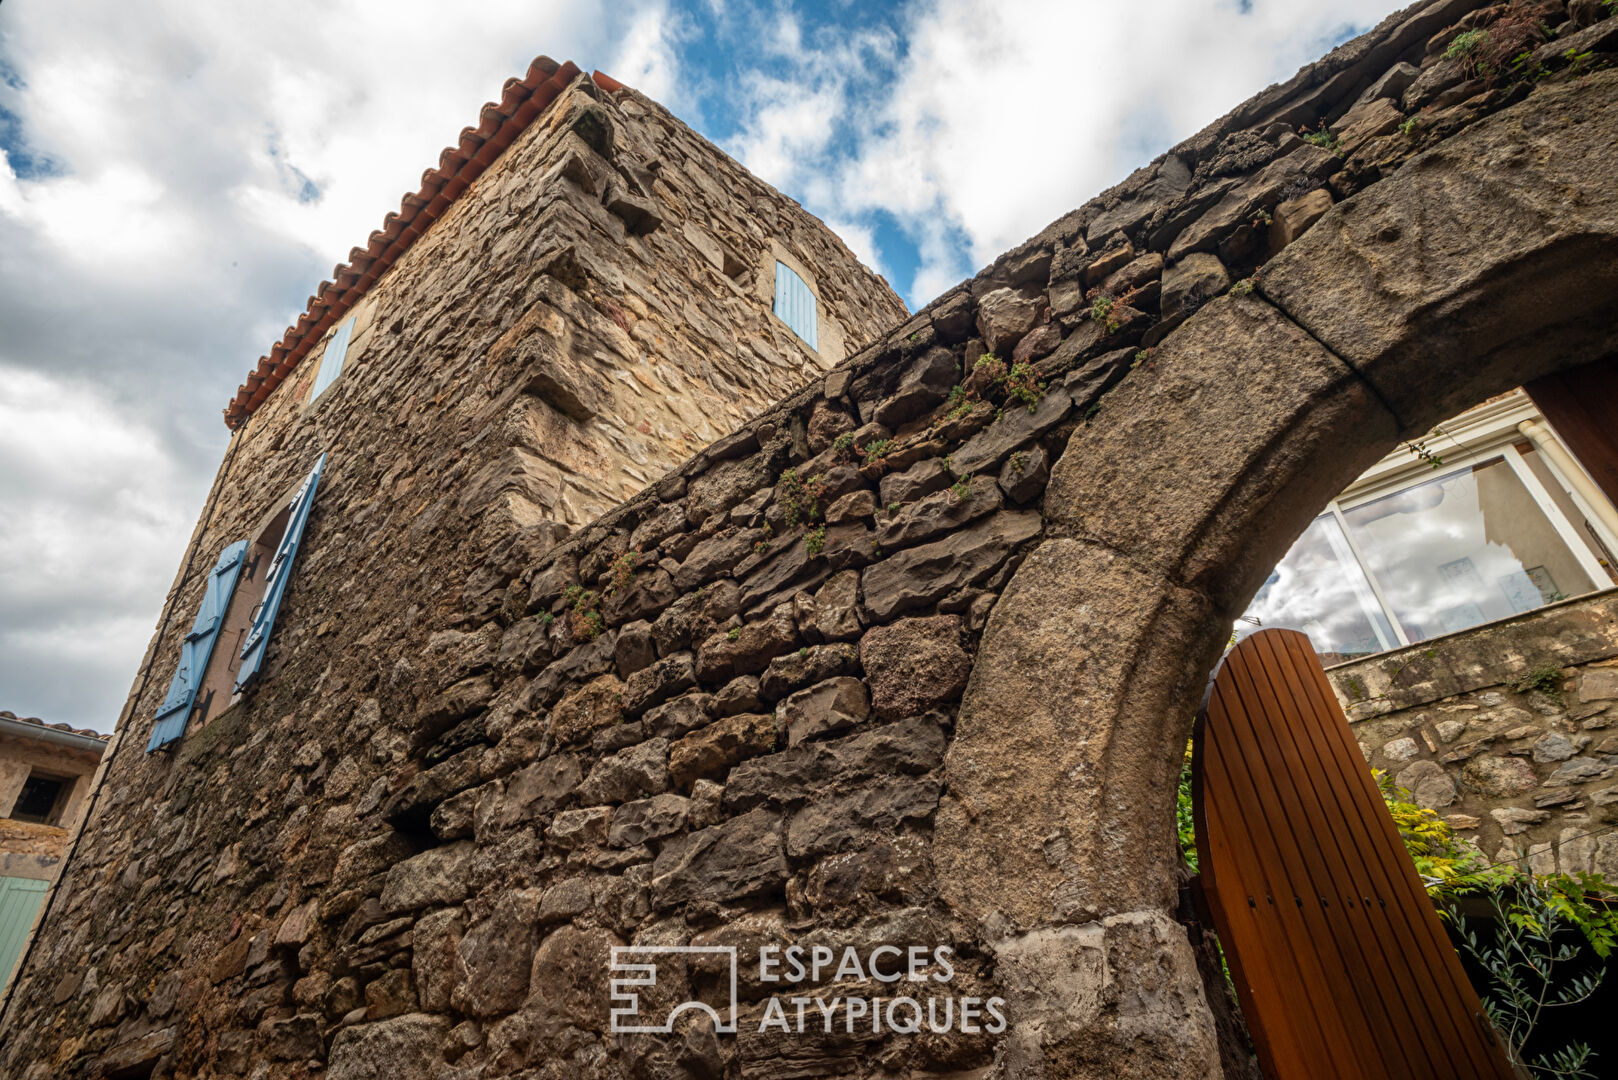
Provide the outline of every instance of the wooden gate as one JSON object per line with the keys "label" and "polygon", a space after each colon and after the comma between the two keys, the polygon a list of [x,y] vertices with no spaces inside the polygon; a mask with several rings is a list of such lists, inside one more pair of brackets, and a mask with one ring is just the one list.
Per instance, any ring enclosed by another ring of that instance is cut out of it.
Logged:
{"label": "wooden gate", "polygon": [[1194,739],[1194,804],[1201,885],[1265,1073],[1270,1079],[1512,1080],[1514,1074],[1415,871],[1306,635],[1292,630],[1264,629],[1243,640],[1223,660],[1197,724]]}

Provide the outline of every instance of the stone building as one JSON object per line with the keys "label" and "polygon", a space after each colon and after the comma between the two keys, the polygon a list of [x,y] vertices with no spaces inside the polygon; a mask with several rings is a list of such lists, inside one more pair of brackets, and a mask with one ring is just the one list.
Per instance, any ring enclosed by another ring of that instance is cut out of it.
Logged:
{"label": "stone building", "polygon": [[8,711],[0,713],[0,987],[4,987],[27,940],[46,889],[57,873],[70,835],[82,815],[92,781],[109,736],[61,724],[47,724],[35,718],[20,718]]}
{"label": "stone building", "polygon": [[[1606,360],[1618,342],[1618,75],[1595,69],[1618,48],[1618,24],[1601,5],[1418,3],[1230,113],[911,316],[825,230],[632,91],[543,62],[507,92],[264,361],[226,413],[236,431],[129,702],[100,793],[7,1004],[0,1070],[30,1080],[52,1077],[1125,1077],[1248,1075],[1220,972],[1180,897],[1174,795],[1191,716],[1236,619],[1323,506],[1399,443],[1511,388]],[[812,988],[837,996],[826,1022],[790,1010]],[[776,961],[841,956],[837,973]],[[911,1031],[897,997],[915,1000],[927,1023]]]}

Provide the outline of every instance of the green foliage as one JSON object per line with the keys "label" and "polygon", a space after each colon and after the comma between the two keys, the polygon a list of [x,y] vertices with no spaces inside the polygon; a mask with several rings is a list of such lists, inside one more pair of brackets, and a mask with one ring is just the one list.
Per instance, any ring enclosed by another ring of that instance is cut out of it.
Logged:
{"label": "green foliage", "polygon": [[1299,127],[1299,133],[1304,141],[1336,153],[1341,153],[1341,146],[1338,134],[1326,127],[1325,122],[1321,121],[1316,130],[1312,132],[1303,127]]}
{"label": "green foliage", "polygon": [[1254,278],[1245,278],[1238,281],[1231,286],[1229,291],[1231,295],[1240,297],[1251,295],[1253,292],[1256,284]]}
{"label": "green foliage", "polygon": [[[1567,966],[1583,949],[1566,941],[1568,931],[1577,930],[1596,955],[1604,960],[1618,943],[1618,909],[1613,908],[1614,890],[1597,874],[1534,875],[1509,864],[1491,866],[1475,848],[1458,840],[1450,826],[1431,810],[1414,805],[1407,790],[1394,786],[1383,771],[1373,771],[1390,813],[1441,917],[1461,928],[1461,948],[1485,970],[1490,984],[1479,993],[1488,1013],[1506,1041],[1513,1061],[1526,1066],[1536,1076],[1566,1080],[1596,1075],[1583,1070],[1592,1054],[1583,1044],[1574,1044],[1528,1062],[1520,1054],[1543,1010],[1585,1000],[1600,980],[1600,974],[1566,976]],[[1467,927],[1455,908],[1460,897],[1475,894],[1486,896],[1497,918],[1495,941],[1486,943]]]}
{"label": "green foliage", "polygon": [[821,554],[825,547],[826,527],[822,525],[808,531],[805,536],[805,547],[808,554],[812,557]]}
{"label": "green foliage", "polygon": [[1412,115],[1405,120],[1399,125],[1398,130],[1404,135],[1409,136],[1413,134],[1418,126],[1420,121],[1420,117],[1416,115]]}
{"label": "green foliage", "polygon": [[964,500],[969,492],[970,482],[972,478],[972,474],[968,473],[959,478],[957,482],[953,485],[949,489],[957,501]]}
{"label": "green foliage", "polygon": [[1027,461],[1027,454],[1023,451],[1014,451],[1009,458],[1009,463],[1013,472],[1021,472],[1025,466]]}
{"label": "green foliage", "polygon": [[836,437],[831,447],[840,454],[848,454],[854,449],[854,437],[852,432],[846,432]]}
{"label": "green foliage", "polygon": [[[1577,1042],[1525,1061],[1521,1054],[1544,1010],[1576,1004],[1589,998],[1599,984],[1604,971],[1568,974],[1586,946],[1604,961],[1618,945],[1618,895],[1598,874],[1534,875],[1510,865],[1491,866],[1476,848],[1458,838],[1451,827],[1432,810],[1415,805],[1408,791],[1394,785],[1384,771],[1372,770],[1385,804],[1441,918],[1458,925],[1461,949],[1487,973],[1488,985],[1480,994],[1488,1014],[1506,1042],[1513,1061],[1544,1080],[1595,1080],[1590,1047]],[[1177,791],[1176,824],[1181,855],[1193,871],[1198,870],[1192,792],[1192,745],[1187,743]],[[1491,941],[1475,933],[1456,910],[1457,900],[1470,894],[1486,896],[1495,916],[1496,934]],[[1570,941],[1575,930],[1583,941]]]}
{"label": "green foliage", "polygon": [[1570,47],[1563,55],[1569,66],[1569,71],[1576,76],[1581,76],[1593,69],[1592,59],[1594,54],[1591,50],[1581,51]]}
{"label": "green foliage", "polygon": [[1488,31],[1481,29],[1470,29],[1462,32],[1455,37],[1443,54],[1443,58],[1452,60],[1466,58],[1477,52],[1488,41]]}
{"label": "green foliage", "polygon": [[1099,294],[1094,297],[1090,311],[1090,316],[1093,321],[1103,325],[1109,334],[1117,328],[1110,318],[1111,312],[1115,302],[1113,298],[1105,294]]}
{"label": "green foliage", "polygon": [[741,634],[741,627],[733,627],[727,632],[726,637],[728,641],[733,642],[737,641]]}
{"label": "green foliage", "polygon": [[1535,667],[1517,679],[1507,684],[1510,689],[1518,693],[1540,692],[1560,703],[1563,698],[1562,691],[1563,671],[1553,663]]}
{"label": "green foliage", "polygon": [[1178,838],[1182,856],[1193,872],[1198,871],[1198,858],[1195,840],[1192,787],[1193,745],[1189,740],[1186,745],[1177,793],[1176,816]]}
{"label": "green foliage", "polygon": [[1572,1006],[1588,999],[1598,986],[1605,971],[1599,969],[1580,975],[1567,975],[1568,967],[1580,957],[1582,947],[1567,940],[1577,921],[1567,915],[1567,895],[1547,879],[1524,875],[1509,895],[1504,889],[1491,892],[1488,898],[1495,917],[1493,940],[1483,939],[1463,924],[1461,948],[1487,972],[1491,989],[1482,995],[1483,1006],[1505,1042],[1512,1063],[1529,1069],[1535,1076],[1567,1080],[1597,1077],[1588,1067],[1595,1054],[1587,1044],[1575,1042],[1527,1061],[1523,1049],[1547,1009]]}
{"label": "green foliage", "polygon": [[886,456],[894,447],[894,441],[890,438],[874,440],[858,451],[865,459],[867,464],[880,464]]}
{"label": "green foliage", "polygon": [[605,629],[604,619],[597,607],[597,596],[595,592],[585,589],[578,585],[572,585],[564,593],[563,599],[569,608],[569,632],[576,642],[588,642],[599,636]]}
{"label": "green foliage", "polygon": [[635,571],[642,556],[642,552],[636,548],[622,553],[609,567],[608,582],[603,591],[604,597],[611,597],[626,588],[633,579]]}
{"label": "green foliage", "polygon": [[804,479],[799,476],[796,468],[789,468],[782,473],[780,481],[780,499],[786,526],[790,529],[809,522],[819,517],[821,510],[820,501],[824,491],[824,478],[818,475]]}
{"label": "green foliage", "polygon": [[1036,381],[1032,367],[1026,360],[1012,365],[1009,371],[997,380],[1003,387],[1008,401],[1016,401],[1026,405],[1030,413],[1035,412],[1046,384]]}
{"label": "green foliage", "polygon": [[1406,789],[1396,787],[1384,770],[1373,770],[1373,774],[1390,814],[1419,873],[1429,882],[1429,891],[1440,890],[1447,898],[1486,888],[1500,878],[1476,849],[1458,839],[1449,825],[1433,811],[1415,804]]}

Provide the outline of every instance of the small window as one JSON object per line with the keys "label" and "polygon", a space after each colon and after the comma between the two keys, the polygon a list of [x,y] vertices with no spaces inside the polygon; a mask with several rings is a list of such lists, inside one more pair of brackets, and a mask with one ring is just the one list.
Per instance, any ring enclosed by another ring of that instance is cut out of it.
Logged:
{"label": "small window", "polygon": [[65,780],[33,774],[29,776],[16,800],[11,815],[12,819],[41,824],[54,824],[58,804],[67,784]]}
{"label": "small window", "polygon": [[818,351],[817,316],[817,302],[814,294],[803,280],[790,268],[778,261],[776,267],[774,313],[813,350]]}
{"label": "small window", "polygon": [[323,350],[320,367],[313,386],[309,400],[313,403],[340,376],[356,320],[351,316],[338,329]]}

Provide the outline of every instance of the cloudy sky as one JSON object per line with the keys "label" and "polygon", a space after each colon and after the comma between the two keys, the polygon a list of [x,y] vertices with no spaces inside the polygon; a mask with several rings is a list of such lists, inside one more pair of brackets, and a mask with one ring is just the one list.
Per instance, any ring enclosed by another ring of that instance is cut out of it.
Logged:
{"label": "cloudy sky", "polygon": [[228,437],[220,411],[246,372],[302,308],[313,287],[373,229],[502,84],[540,52],[604,71],[656,98],[759,174],[829,222],[914,308],[1240,101],[1383,17],[1393,0],[928,0],[801,3],[790,0],[459,0],[286,0],[256,5],[196,0],[8,0],[0,5],[0,709],[108,731],[116,719]]}

